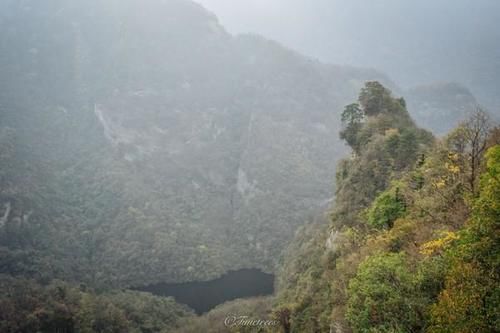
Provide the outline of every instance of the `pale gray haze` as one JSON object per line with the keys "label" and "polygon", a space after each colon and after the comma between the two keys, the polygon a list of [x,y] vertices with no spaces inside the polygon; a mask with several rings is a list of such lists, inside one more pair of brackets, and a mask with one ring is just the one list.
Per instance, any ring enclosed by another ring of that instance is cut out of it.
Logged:
{"label": "pale gray haze", "polygon": [[232,33],[257,33],[281,43],[304,54],[332,63],[376,68],[386,73],[401,86],[406,87],[438,81],[456,81],[466,85],[490,108],[498,108],[499,103],[497,90],[500,64],[500,31],[497,26],[500,19],[500,1],[490,0],[471,1],[467,0],[425,0],[421,1],[395,0],[367,1],[363,0],[197,0],[205,7],[216,14],[223,25]]}

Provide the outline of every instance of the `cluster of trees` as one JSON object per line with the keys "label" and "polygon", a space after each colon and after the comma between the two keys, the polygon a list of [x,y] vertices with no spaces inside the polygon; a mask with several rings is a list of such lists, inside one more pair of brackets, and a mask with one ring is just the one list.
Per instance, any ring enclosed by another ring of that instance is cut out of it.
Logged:
{"label": "cluster of trees", "polygon": [[238,319],[243,320],[242,316],[247,316],[247,320],[274,320],[272,309],[273,296],[259,297],[245,299],[240,299],[227,302],[216,307],[206,314],[195,318],[187,317],[181,320],[180,327],[171,331],[177,333],[195,333],[199,332],[210,333],[246,333],[265,332],[266,329],[273,331],[279,330],[279,326],[273,322],[266,325],[255,325],[242,323],[238,324]]}
{"label": "cluster of trees", "polygon": [[[384,76],[371,70],[321,65],[259,36],[232,36],[224,31],[213,15],[187,1],[127,1],[121,6],[111,6],[101,1],[54,2],[49,4],[31,0],[24,3],[10,1],[2,6],[0,24],[2,46],[0,92],[0,215],[9,201],[13,212],[0,230],[0,272],[33,277],[83,281],[90,285],[121,287],[165,281],[210,280],[233,268],[257,267],[270,271],[276,267],[279,255],[307,214],[331,196],[331,186],[322,180],[332,173],[337,159],[345,150],[334,138],[340,122],[330,111],[355,92],[350,82]],[[128,26],[126,35],[119,27]],[[138,19],[146,14],[150,19]]]}
{"label": "cluster of trees", "polygon": [[342,116],[344,127],[340,135],[352,148],[353,156],[338,163],[336,203],[329,215],[330,223],[313,223],[305,227],[290,248],[280,275],[276,309],[290,309],[291,332],[430,332],[435,333],[500,331],[500,252],[500,205],[500,142],[499,129],[494,127],[487,114],[478,109],[469,118],[443,139],[437,140],[431,134],[416,127],[408,115],[404,100],[392,97],[391,92],[377,82],[368,82],[361,91],[358,102],[347,106]]}
{"label": "cluster of trees", "polygon": [[75,286],[59,281],[53,281],[48,284],[44,285],[32,280],[0,275],[0,284],[2,292],[0,296],[0,331],[7,333],[27,333],[38,332],[83,333],[89,332],[112,333],[135,332],[148,333],[169,332],[178,326],[181,319],[195,315],[175,302],[172,298],[156,297],[146,293],[127,291],[116,291],[104,293],[97,293],[84,285]]}
{"label": "cluster of trees", "polygon": [[500,144],[487,150],[485,162],[485,170],[481,178],[478,192],[472,202],[472,212],[466,226],[457,232],[456,241],[445,251],[447,267],[444,286],[440,292],[436,303],[432,305],[430,312],[430,332],[492,332],[500,330],[500,235]]}
{"label": "cluster of trees", "polygon": [[[273,311],[287,332],[326,332],[337,330],[359,332],[499,332],[499,259],[498,250],[500,142],[500,130],[493,127],[486,114],[479,110],[445,138],[437,140],[428,132],[417,127],[410,117],[403,99],[393,97],[390,91],[377,82],[370,82],[362,89],[358,102],[348,105],[342,115],[343,128],[340,135],[352,149],[352,155],[339,163],[336,176],[336,200],[326,224],[321,218],[303,227],[290,247],[279,274],[279,291]],[[130,182],[128,175],[139,170],[116,158],[96,140],[62,159],[54,147],[67,132],[75,129],[55,114],[45,120],[19,116],[23,126],[45,126],[44,131],[58,133],[54,138],[43,136],[34,147],[30,147],[33,140],[8,127],[0,127],[0,164],[0,269],[12,276],[1,276],[2,292],[0,299],[1,332],[57,331],[62,332],[159,332],[178,326],[176,318],[191,316],[172,302],[141,294],[120,291],[99,293],[87,288],[58,282],[46,283],[56,277],[102,287],[137,285],[145,281],[180,280],[214,275],[235,263],[220,255],[228,252],[213,246],[220,241],[206,236],[204,224],[180,223],[181,219],[162,221],[162,217],[171,216],[171,204],[147,193],[147,188],[154,183],[145,178]],[[186,331],[195,331],[221,317],[224,312],[214,311],[213,316],[182,324]],[[246,304],[249,312],[271,316],[270,300]],[[249,240],[243,232],[234,246],[238,247]],[[39,283],[13,276],[35,277]],[[132,272],[128,267],[140,268]]]}

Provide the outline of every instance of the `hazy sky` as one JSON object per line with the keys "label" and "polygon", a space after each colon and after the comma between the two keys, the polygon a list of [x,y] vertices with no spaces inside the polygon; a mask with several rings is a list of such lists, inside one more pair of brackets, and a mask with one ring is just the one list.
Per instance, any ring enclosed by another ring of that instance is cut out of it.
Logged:
{"label": "hazy sky", "polygon": [[232,33],[253,32],[278,41],[303,53],[329,62],[378,68],[387,73],[402,85],[411,85],[436,80],[441,81],[454,80],[472,84],[479,80],[491,80],[492,68],[500,68],[500,1],[495,0],[273,0],[196,0],[218,16],[221,23]]}

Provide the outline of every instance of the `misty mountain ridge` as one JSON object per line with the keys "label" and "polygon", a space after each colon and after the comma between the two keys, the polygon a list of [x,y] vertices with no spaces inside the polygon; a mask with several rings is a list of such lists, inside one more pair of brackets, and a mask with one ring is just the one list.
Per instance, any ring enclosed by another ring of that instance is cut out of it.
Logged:
{"label": "misty mountain ridge", "polygon": [[499,117],[500,101],[498,94],[500,59],[500,31],[496,23],[500,20],[500,3],[492,0],[478,0],[473,3],[467,0],[451,0],[435,1],[431,0],[411,1],[385,0],[372,2],[361,0],[318,0],[310,2],[299,0],[275,0],[271,2],[262,0],[240,0],[237,7],[230,2],[214,0],[198,0],[218,15],[226,28],[232,33],[255,32],[276,40],[304,54],[313,56],[326,62],[376,68],[387,74],[406,90],[414,86],[426,85],[443,81],[460,83],[468,87],[489,112]]}
{"label": "misty mountain ridge", "polygon": [[[492,320],[497,298],[487,298],[499,278],[493,271],[498,192],[493,174],[498,174],[500,133],[469,89],[459,82],[430,83],[404,89],[379,70],[322,63],[256,34],[230,35],[213,14],[191,0],[0,1],[0,268],[0,330],[4,332],[134,332],[219,332],[248,331],[245,327],[227,327],[223,317],[238,313],[272,319],[275,325],[262,330],[326,332],[345,328],[364,333],[370,329],[420,331],[432,326],[439,332],[439,320],[454,320],[469,307],[449,306],[446,296],[468,292],[484,312],[485,333],[499,321]],[[473,279],[475,290],[449,285]],[[471,265],[467,260],[479,253],[484,261]],[[267,297],[224,302],[235,298],[271,294]],[[486,228],[476,227],[485,220]]]}
{"label": "misty mountain ridge", "polygon": [[[35,258],[36,274],[108,284],[126,285],[137,283],[191,280],[213,278],[231,268],[258,267],[272,272],[285,245],[309,214],[315,214],[327,205],[333,195],[332,181],[336,162],[347,151],[338,138],[340,111],[366,81],[377,80],[394,86],[384,75],[372,70],[322,64],[290,51],[276,43],[253,35],[232,36],[223,29],[214,16],[195,3],[179,0],[141,2],[129,0],[103,3],[95,1],[65,3],[58,1],[43,3],[31,1],[5,3],[1,21],[3,28],[1,70],[5,77],[2,93],[2,121],[5,140],[21,151],[32,155],[25,168],[17,168],[16,173],[25,175],[19,183],[5,176],[1,203],[15,208],[5,218],[5,225],[19,217],[20,223],[2,230],[6,257],[26,254]],[[17,237],[26,228],[36,240]],[[17,262],[7,270],[24,272]],[[50,265],[36,266],[48,260]]]}
{"label": "misty mountain ridge", "polygon": [[5,141],[13,146],[11,169],[4,178],[2,204],[14,207],[7,215],[2,238],[6,258],[17,256],[23,259],[9,262],[5,269],[37,276],[51,276],[97,284],[128,285],[140,283],[205,279],[219,276],[230,268],[257,267],[272,271],[285,244],[308,215],[324,207],[333,194],[331,181],[335,162],[346,150],[338,141],[339,111],[366,80],[387,80],[375,71],[326,65],[310,60],[258,36],[232,37],[222,29],[213,15],[194,3],[178,0],[157,2],[80,2],[66,3],[12,2],[3,13],[3,50],[1,69],[8,84],[2,93],[2,123]]}

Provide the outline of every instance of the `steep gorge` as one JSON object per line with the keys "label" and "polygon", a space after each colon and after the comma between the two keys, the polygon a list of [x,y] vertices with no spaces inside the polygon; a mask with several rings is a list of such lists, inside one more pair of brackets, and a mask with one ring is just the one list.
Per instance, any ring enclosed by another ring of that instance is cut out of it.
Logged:
{"label": "steep gorge", "polygon": [[[2,230],[3,272],[39,277],[55,277],[98,285],[124,286],[157,282],[175,282],[216,278],[230,269],[255,267],[273,272],[285,245],[308,215],[323,207],[333,194],[331,181],[336,161],[346,150],[337,138],[339,111],[366,79],[388,80],[375,71],[321,64],[258,36],[230,36],[218,23],[214,16],[192,2],[179,0],[139,2],[130,0],[117,2],[80,1],[68,3],[53,0],[43,4],[36,1],[8,2],[1,16],[3,54],[0,58],[3,87],[1,93],[3,155],[6,175],[2,179],[1,205],[13,202],[11,217]],[[13,224],[13,218],[32,212],[29,222]]]}

